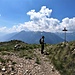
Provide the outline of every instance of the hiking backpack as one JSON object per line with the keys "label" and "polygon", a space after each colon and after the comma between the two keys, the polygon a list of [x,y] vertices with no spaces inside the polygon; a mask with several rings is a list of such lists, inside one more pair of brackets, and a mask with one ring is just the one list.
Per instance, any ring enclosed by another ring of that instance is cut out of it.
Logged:
{"label": "hiking backpack", "polygon": [[41,45],[43,42],[44,42],[42,37],[39,41]]}

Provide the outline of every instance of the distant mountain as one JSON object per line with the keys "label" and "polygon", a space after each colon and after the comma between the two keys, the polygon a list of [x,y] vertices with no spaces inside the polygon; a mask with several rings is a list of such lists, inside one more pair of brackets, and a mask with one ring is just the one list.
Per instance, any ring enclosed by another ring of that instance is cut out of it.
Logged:
{"label": "distant mountain", "polygon": [[[71,32],[73,33],[66,33],[66,40],[69,41],[75,41],[75,32]],[[64,33],[57,33],[55,34],[64,39],[65,35]]]}
{"label": "distant mountain", "polygon": [[0,42],[4,36],[5,34],[6,36],[6,33],[0,32]]}
{"label": "distant mountain", "polygon": [[14,33],[6,34],[1,35],[0,38],[0,42],[7,41],[8,41],[9,38],[17,34],[17,32]]}
{"label": "distant mountain", "polygon": [[28,43],[32,44],[39,43],[39,39],[42,38],[40,37],[44,35],[45,37],[45,43],[55,44],[63,41],[64,40],[57,35],[53,33],[47,32],[35,32],[31,31],[25,32],[27,31],[22,31],[20,32],[15,34],[14,33],[12,37],[12,34],[10,34],[7,40],[20,40],[25,42]]}

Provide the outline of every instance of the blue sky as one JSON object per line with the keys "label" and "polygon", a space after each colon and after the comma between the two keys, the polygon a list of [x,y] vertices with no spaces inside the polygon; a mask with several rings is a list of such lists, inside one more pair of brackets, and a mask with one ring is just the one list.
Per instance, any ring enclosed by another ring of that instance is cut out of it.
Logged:
{"label": "blue sky", "polygon": [[[46,31],[51,32],[48,30],[55,31],[53,30],[58,31],[56,30],[60,31],[62,28],[63,27],[67,27],[70,31],[73,30],[74,32],[74,29],[73,29],[75,25],[74,26],[75,20],[75,0],[0,0],[0,32],[12,32],[24,30],[39,31]],[[45,13],[41,13],[40,11],[41,10]],[[37,20],[38,23],[36,23],[36,18]],[[40,15],[44,15],[44,17],[42,16]],[[34,12],[32,11],[33,9],[34,11]],[[48,11],[51,10],[50,12]],[[39,17],[38,15],[39,12]],[[46,10],[47,9],[49,10]],[[71,26],[73,27],[70,27]]]}

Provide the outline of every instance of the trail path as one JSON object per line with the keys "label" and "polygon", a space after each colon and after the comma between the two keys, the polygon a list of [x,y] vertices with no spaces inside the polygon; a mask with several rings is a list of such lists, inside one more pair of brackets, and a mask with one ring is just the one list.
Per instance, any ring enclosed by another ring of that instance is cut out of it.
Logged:
{"label": "trail path", "polygon": [[[35,53],[38,57],[40,60],[41,67],[43,74],[41,75],[60,75],[60,73],[56,70],[55,69],[53,65],[54,64],[51,64],[49,60],[46,56],[46,55],[40,53],[40,50],[38,49],[36,50],[35,48]],[[39,73],[39,75],[40,75],[40,74]]]}

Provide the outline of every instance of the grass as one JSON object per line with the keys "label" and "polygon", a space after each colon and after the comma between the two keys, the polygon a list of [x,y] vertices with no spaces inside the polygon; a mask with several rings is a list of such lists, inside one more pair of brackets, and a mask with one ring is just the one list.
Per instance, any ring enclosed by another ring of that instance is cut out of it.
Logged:
{"label": "grass", "polygon": [[33,50],[22,50],[18,52],[18,56],[21,57],[25,57],[27,59],[32,59],[34,56],[33,52],[35,51]]}
{"label": "grass", "polygon": [[[57,70],[62,74],[60,75],[75,75],[75,50],[74,52],[75,46],[75,41],[71,41],[73,42],[69,42],[67,45],[62,43],[58,44],[51,45],[49,44],[45,45],[46,48],[44,49],[46,50],[48,54],[47,57],[49,58],[50,62],[52,62]],[[25,57],[27,59],[31,59],[36,58],[36,59],[35,63],[40,64],[41,62],[40,61],[40,57],[34,54],[34,49],[40,48],[40,45],[38,44],[28,44],[18,40],[12,40],[8,42],[0,42],[0,55],[4,55],[2,56],[6,55],[10,55],[11,53],[12,52],[18,56],[22,58],[23,57]],[[15,51],[14,47],[17,43],[21,45],[21,47],[16,50]],[[5,62],[8,60],[5,60],[0,57],[0,62],[6,63]],[[11,63],[14,64],[16,64],[16,62]]]}
{"label": "grass", "polygon": [[75,46],[75,41],[71,41],[73,42],[69,42],[68,45],[62,44],[63,43],[52,45],[53,46],[48,48],[50,49],[47,49],[47,52],[50,54],[46,57],[48,57],[54,65],[57,70],[60,70],[58,71],[62,74],[60,75],[75,75],[75,50],[74,52]]}
{"label": "grass", "polygon": [[5,60],[0,57],[0,62],[5,63],[7,61]]}
{"label": "grass", "polygon": [[40,60],[37,56],[36,59],[35,63],[40,64],[41,64]]}
{"label": "grass", "polygon": [[[11,53],[12,52],[19,56],[20,57],[25,57],[27,59],[32,59],[34,56],[34,49],[39,48],[41,46],[38,44],[28,44],[23,42],[19,40],[10,40],[12,41],[4,42],[0,42],[0,51],[1,55],[10,55]],[[14,50],[14,46],[17,44],[21,45],[20,46],[19,48],[15,49]]]}
{"label": "grass", "polygon": [[17,63],[13,61],[12,64],[13,65],[17,64]]}

